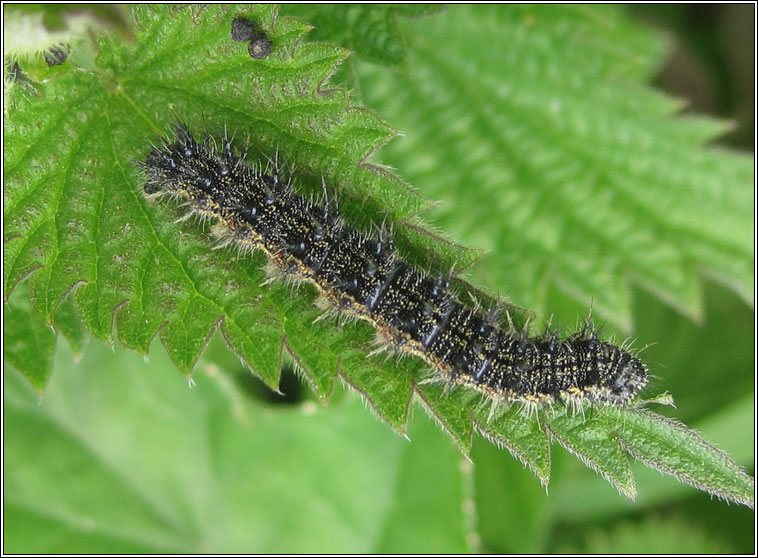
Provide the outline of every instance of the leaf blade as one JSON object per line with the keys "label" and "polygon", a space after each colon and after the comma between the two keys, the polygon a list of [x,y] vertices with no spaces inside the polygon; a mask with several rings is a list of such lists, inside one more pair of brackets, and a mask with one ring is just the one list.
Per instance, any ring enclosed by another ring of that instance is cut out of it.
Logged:
{"label": "leaf blade", "polygon": [[728,501],[732,501],[754,508],[754,479],[745,473],[730,457],[707,442],[698,434],[678,421],[655,414],[647,410],[630,408],[622,410],[614,409],[606,415],[614,422],[621,444],[627,452],[650,467],[667,474],[674,476],[681,481]]}

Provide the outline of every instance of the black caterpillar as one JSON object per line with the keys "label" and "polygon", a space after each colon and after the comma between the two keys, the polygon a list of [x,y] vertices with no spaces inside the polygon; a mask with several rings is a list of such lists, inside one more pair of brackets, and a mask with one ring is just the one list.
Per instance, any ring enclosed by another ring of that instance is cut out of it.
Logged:
{"label": "black caterpillar", "polygon": [[450,277],[429,275],[404,261],[393,246],[391,237],[383,228],[376,236],[360,232],[347,225],[326,197],[316,203],[295,192],[288,181],[283,180],[277,164],[269,171],[249,166],[235,151],[225,133],[218,149],[214,140],[196,141],[185,125],[177,125],[174,140],[165,139],[139,164],[145,175],[144,192],[148,198],[164,196],[188,200],[189,213],[218,220],[228,241],[246,249],[263,249],[278,275],[314,284],[332,308],[371,323],[387,347],[420,357],[436,371],[435,378],[474,389],[497,402],[519,402],[534,406],[561,402],[575,404],[582,401],[626,404],[648,383],[646,365],[626,349],[600,340],[588,320],[583,330],[561,341],[556,330],[534,338],[510,325],[501,327],[494,313],[462,304],[450,288]]}

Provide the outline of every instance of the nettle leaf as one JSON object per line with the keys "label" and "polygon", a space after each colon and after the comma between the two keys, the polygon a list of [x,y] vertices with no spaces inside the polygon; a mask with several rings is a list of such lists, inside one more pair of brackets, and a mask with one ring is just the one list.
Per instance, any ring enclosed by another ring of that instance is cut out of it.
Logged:
{"label": "nettle leaf", "polygon": [[310,4],[288,4],[281,7],[281,15],[292,15],[314,26],[308,38],[315,41],[327,41],[345,47],[364,60],[392,67],[402,68],[407,65],[407,57],[396,19],[397,7],[389,4],[380,4],[329,5],[321,6]]}
{"label": "nettle leaf", "polygon": [[283,4],[281,8],[282,15],[292,15],[314,27],[309,34],[309,40],[320,41],[327,41],[350,50],[352,54],[338,69],[335,75],[335,81],[349,86],[356,97],[361,98],[360,85],[355,64],[358,59],[389,67],[408,70],[408,59],[404,39],[398,25],[398,17],[419,17],[432,14],[443,10],[445,6],[416,4],[409,5],[377,4]]}
{"label": "nettle leaf", "polygon": [[723,282],[753,305],[753,158],[701,146],[728,128],[716,120],[686,115],[671,117],[683,104],[656,92],[645,84],[663,61],[664,45],[659,35],[631,22],[618,6],[471,6],[452,9],[433,17],[399,22],[406,41],[411,71],[391,73],[364,63],[358,67],[364,103],[376,107],[406,134],[382,150],[382,160],[391,162],[425,192],[445,201],[430,212],[435,221],[470,245],[493,252],[486,263],[473,271],[478,283],[506,290],[511,301],[542,314],[553,311],[546,307],[547,287],[554,284],[627,332],[632,331],[629,283],[634,281],[694,320],[702,319],[700,273]]}
{"label": "nettle leaf", "polygon": [[[415,443],[408,443],[373,418],[356,398],[348,398],[327,407],[317,407],[310,400],[300,405],[272,405],[254,399],[214,364],[200,363],[193,389],[173,368],[161,347],[154,345],[149,362],[133,352],[94,343],[76,367],[65,362],[72,357],[64,345],[57,355],[58,369],[42,398],[14,371],[2,375],[6,434],[4,442],[4,548],[5,552],[148,553],[310,553],[401,553],[407,550],[470,553],[465,526],[465,472],[459,467],[462,457],[430,421],[416,420],[409,431]],[[425,483],[431,466],[439,482]]]}
{"label": "nettle leaf", "polygon": [[[115,330],[120,343],[146,354],[156,333],[176,367],[188,375],[217,327],[230,348],[272,389],[278,386],[283,358],[292,359],[323,402],[329,398],[336,375],[362,395],[374,411],[398,432],[405,432],[411,402],[417,400],[467,454],[475,430],[509,451],[547,483],[550,475],[550,442],[555,439],[630,497],[635,494],[624,451],[701,488],[741,503],[748,503],[743,474],[729,458],[712,459],[698,472],[686,471],[664,456],[648,424],[621,427],[604,419],[604,408],[584,414],[555,409],[528,416],[515,407],[493,413],[480,397],[462,388],[446,395],[439,386],[416,384],[426,370],[418,359],[390,361],[368,356],[375,332],[365,323],[339,325],[319,318],[312,287],[293,289],[283,284],[263,285],[262,256],[240,257],[232,250],[212,250],[212,233],[199,224],[177,223],[179,208],[147,203],[141,195],[142,180],[134,162],[144,158],[156,138],[168,131],[178,116],[193,129],[219,135],[225,126],[253,145],[249,159],[259,161],[277,151],[299,169],[298,180],[316,192],[322,176],[340,198],[341,213],[358,228],[386,221],[395,227],[398,247],[410,261],[430,269],[466,268],[481,255],[430,233],[417,214],[430,204],[388,170],[368,163],[372,153],[397,133],[372,112],[351,106],[344,90],[330,88],[330,77],[348,53],[330,44],[304,42],[307,24],[279,16],[273,6],[211,6],[183,8],[141,5],[134,8],[135,43],[102,37],[92,67],[78,66],[76,56],[39,84],[37,94],[15,88],[5,123],[5,209],[4,297],[27,277],[31,302],[44,323],[57,324],[76,345],[81,339],[62,300],[71,292],[77,315],[88,331],[110,344]],[[569,267],[570,251],[554,265],[566,283],[597,294],[597,308],[612,308],[615,273],[629,263],[626,255],[609,264],[608,253],[618,252],[618,237],[640,218],[636,212],[625,222],[612,208],[621,201],[597,192],[601,181],[622,179],[594,158],[595,172],[581,174],[590,152],[562,136],[561,122],[537,121],[547,92],[536,83],[519,83],[531,94],[513,97],[533,120],[520,122],[507,112],[479,114],[498,146],[510,145],[494,132],[506,129],[526,141],[520,148],[533,159],[515,158],[512,172],[525,172],[535,180],[536,193],[502,189],[509,206],[510,225],[532,234],[525,271],[536,286],[546,264],[540,259],[557,249],[561,231],[575,231],[577,243],[591,233],[606,250],[595,245]],[[660,117],[672,107],[632,83],[650,72],[641,54],[635,64],[590,65],[598,82],[609,73],[628,86],[621,97],[604,88],[632,147],[660,140],[636,120],[639,109],[660,134],[678,137]],[[583,65],[582,56],[603,46],[576,35],[576,19],[584,30],[588,24],[578,16],[556,27],[550,43],[539,33],[533,46],[529,41],[530,25],[512,29],[511,63],[526,55],[534,76],[550,45],[578,40],[572,67]],[[492,74],[466,76],[469,59],[435,50],[427,47],[425,71],[458,61],[461,66],[442,101],[464,88],[495,87]],[[254,61],[243,44],[230,40],[231,20],[240,14],[256,21],[272,40],[271,55]],[[486,228],[498,220],[499,200],[482,198],[462,221]],[[441,151],[433,157],[443,166],[459,161],[463,169],[491,153],[485,149]],[[553,217],[567,220],[550,234],[541,218],[536,229],[528,231],[535,199],[546,203]],[[586,201],[582,211],[614,228],[615,235],[602,236],[600,223],[577,228],[578,215],[560,216],[579,198]],[[669,286],[690,284],[682,269],[653,255],[645,265],[656,269],[656,278],[673,272]],[[557,103],[580,103],[587,81],[580,78],[569,91],[550,91]],[[620,23],[612,26],[617,37],[645,50],[647,36]],[[740,173],[741,159],[731,168],[715,157],[712,173],[728,182]],[[404,95],[413,95],[437,78],[424,74]],[[714,456],[710,445],[694,443],[688,455]],[[439,101],[432,95],[410,112],[424,113]],[[574,185],[578,193],[557,195],[561,180]],[[571,151],[576,160],[569,165],[559,148],[542,150],[554,144]],[[470,191],[500,197],[481,181]],[[540,165],[551,165],[548,182],[533,171]],[[528,313],[512,307],[512,319],[522,324]],[[551,62],[553,79],[561,78],[563,65]],[[589,118],[582,125],[597,134],[599,123]],[[588,113],[557,111],[570,121]],[[690,179],[701,167],[692,157],[696,169],[680,171]],[[459,46],[472,60],[471,41]],[[647,169],[636,169],[643,174],[663,163],[656,158]],[[445,39],[453,51],[457,35],[453,32]],[[705,226],[701,237],[709,243],[710,227]],[[470,31],[471,16],[458,27]],[[585,106],[604,106],[595,98]],[[484,177],[482,166],[471,178]],[[477,292],[461,282],[459,289]],[[624,158],[620,166],[636,164]]]}
{"label": "nettle leaf", "polygon": [[699,435],[676,420],[660,416],[644,409],[613,409],[603,417],[616,432],[621,446],[638,460],[661,472],[673,475],[679,480],[715,495],[725,500],[753,506],[753,496],[755,489],[754,479],[737,468],[729,456],[710,445]]}
{"label": "nettle leaf", "polygon": [[33,313],[29,299],[26,284],[22,284],[15,292],[13,296],[5,303],[3,329],[4,359],[24,374],[32,386],[40,391],[45,387],[51,371],[56,338],[55,331],[44,323]]}

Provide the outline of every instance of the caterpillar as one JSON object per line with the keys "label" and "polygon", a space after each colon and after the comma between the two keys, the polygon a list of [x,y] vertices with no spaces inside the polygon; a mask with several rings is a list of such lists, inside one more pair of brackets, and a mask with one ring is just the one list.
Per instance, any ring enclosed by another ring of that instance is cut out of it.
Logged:
{"label": "caterpillar", "polygon": [[273,277],[314,284],[325,303],[325,307],[372,324],[385,348],[422,358],[432,370],[432,379],[471,388],[497,403],[520,403],[536,408],[558,402],[574,404],[585,401],[621,405],[629,403],[647,383],[648,373],[645,364],[627,348],[601,340],[588,318],[583,329],[561,340],[557,330],[531,337],[525,327],[518,331],[512,324],[501,324],[495,312],[465,305],[453,292],[450,275],[428,273],[407,262],[394,247],[392,235],[384,226],[374,233],[362,232],[346,223],[335,204],[329,201],[325,183],[322,198],[316,202],[297,192],[276,162],[266,169],[247,164],[245,156],[235,151],[226,131],[219,142],[208,136],[198,142],[185,124],[176,125],[173,138],[164,138],[138,163],[144,176],[143,193],[149,200],[166,197],[187,202],[188,214],[215,221],[214,228],[228,242],[246,251],[261,250],[266,254]]}

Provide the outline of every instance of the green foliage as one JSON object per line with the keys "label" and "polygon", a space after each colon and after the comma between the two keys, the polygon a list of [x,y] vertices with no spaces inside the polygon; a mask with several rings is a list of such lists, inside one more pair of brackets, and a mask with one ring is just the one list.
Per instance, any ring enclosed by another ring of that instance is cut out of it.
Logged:
{"label": "green foliage", "polygon": [[42,391],[46,384],[51,371],[56,338],[55,331],[40,320],[34,314],[29,301],[26,285],[18,287],[15,294],[4,307],[4,359],[22,372],[37,390]]}
{"label": "green foliage", "polygon": [[324,41],[339,45],[350,50],[354,55],[338,68],[335,76],[336,80],[349,85],[356,95],[360,98],[360,82],[355,65],[358,59],[398,69],[408,69],[407,54],[403,36],[398,27],[397,17],[417,17],[432,14],[445,8],[440,6],[417,4],[363,4],[343,5],[286,4],[281,6],[281,15],[292,15],[310,23],[314,27],[309,34],[309,39],[315,41]]}
{"label": "green foliage", "polygon": [[281,15],[293,15],[314,26],[309,35],[309,40],[330,42],[347,48],[362,60],[397,68],[407,68],[407,56],[404,46],[404,40],[397,23],[397,15],[423,15],[437,11],[442,8],[428,8],[418,5],[367,4],[317,6],[312,4],[300,5],[286,4],[281,7]]}
{"label": "green foliage", "polygon": [[[414,424],[412,445],[375,420],[354,397],[326,408],[311,403],[282,410],[252,400],[212,363],[202,363],[191,387],[173,368],[161,347],[151,353],[149,364],[133,352],[117,349],[114,356],[104,345],[95,343],[76,367],[70,367],[71,353],[63,348],[57,361],[61,372],[52,378],[42,401],[19,374],[5,374],[5,482],[5,552],[48,552],[57,549],[77,553],[129,552],[133,553],[264,552],[302,553],[317,550],[334,553],[424,550],[467,552],[465,520],[461,503],[465,496],[460,454],[430,422]],[[440,482],[421,491],[412,489],[428,471],[431,466]]]}
{"label": "green foliage", "polygon": [[721,541],[709,539],[704,533],[703,526],[678,517],[667,517],[662,515],[649,518],[640,524],[625,522],[609,531],[595,529],[591,532],[585,545],[565,545],[558,552],[568,554],[593,554],[602,555],[625,554],[718,554],[728,552],[729,545]]}
{"label": "green foliage", "polygon": [[697,321],[703,318],[699,272],[725,283],[753,304],[753,159],[715,149],[705,150],[700,145],[726,129],[723,123],[701,117],[671,116],[682,104],[642,85],[662,61],[663,45],[657,34],[631,23],[617,8],[609,7],[493,6],[461,9],[404,24],[412,73],[389,72],[363,64],[358,73],[365,104],[382,108],[382,114],[406,134],[382,150],[382,157],[444,202],[430,211],[434,221],[470,245],[493,252],[487,263],[474,269],[473,280],[494,289],[507,289],[509,299],[542,315],[555,311],[544,304],[548,286],[554,284],[627,332],[631,331],[630,281],[643,287]]}
{"label": "green foliage", "polygon": [[[135,43],[104,35],[97,43],[97,58],[75,57],[62,68],[36,68],[36,92],[10,87],[6,107],[4,273],[6,358],[41,391],[49,375],[55,338],[46,324],[53,324],[79,353],[86,330],[112,345],[114,328],[120,343],[146,354],[156,334],[174,365],[189,375],[217,327],[229,347],[271,388],[278,387],[283,359],[294,359],[321,402],[333,395],[335,375],[363,395],[373,410],[394,429],[405,434],[414,398],[466,454],[471,451],[475,430],[509,451],[546,483],[556,472],[550,441],[556,441],[628,496],[636,494],[627,452],[657,469],[726,499],[751,504],[753,482],[728,458],[677,422],[641,409],[599,409],[576,415],[557,409],[527,418],[514,407],[491,417],[477,396],[461,388],[446,396],[437,385],[415,385],[424,370],[415,359],[387,363],[367,357],[373,333],[366,324],[317,323],[312,289],[260,284],[262,257],[235,259],[233,251],[209,250],[210,233],[195,225],[175,224],[176,208],[146,204],[135,164],[178,115],[195,129],[222,130],[226,124],[253,142],[252,160],[277,149],[299,168],[300,188],[317,191],[320,176],[339,192],[342,212],[358,227],[385,220],[396,225],[399,247],[412,260],[428,268],[468,267],[480,255],[432,234],[417,214],[430,204],[391,173],[366,161],[397,132],[372,112],[351,106],[346,92],[332,87],[338,79],[356,85],[366,105],[411,134],[384,147],[381,162],[394,164],[428,195],[450,202],[426,214],[467,243],[495,252],[470,273],[478,283],[507,289],[513,302],[544,311],[557,286],[617,325],[631,330],[630,279],[689,316],[702,317],[697,269],[724,282],[747,300],[752,292],[751,160],[700,147],[723,127],[704,118],[669,118],[677,103],[643,86],[662,58],[659,38],[606,7],[528,8],[516,7],[454,8],[428,18],[397,21],[394,8],[287,8],[320,27],[322,41],[340,42],[364,59],[411,70],[397,73],[351,60],[351,77],[333,73],[349,52],[326,42],[304,42],[307,24],[278,15],[272,6],[187,8],[135,7]],[[256,499],[280,512],[247,537],[200,527],[219,520],[194,499],[181,510],[171,496],[187,487],[181,479],[156,501],[150,485],[125,498],[136,522],[157,513],[161,520],[143,536],[138,523],[97,531],[96,549],[123,541],[125,551],[278,550],[264,539],[298,518],[275,496],[288,477],[297,478],[308,458],[289,454],[267,433],[258,446],[288,463],[280,477],[263,476],[264,495],[241,491],[239,503]],[[413,489],[437,463],[415,448],[407,462],[388,460],[408,475],[390,504],[386,493],[327,496],[345,517],[361,517],[347,529],[354,537],[335,541],[325,533],[314,497],[302,492],[313,527],[286,549],[310,550],[306,543],[349,551],[432,550],[412,537],[433,528],[419,519],[428,496]],[[221,429],[212,462],[249,460],[249,442],[229,420],[228,402],[197,374],[198,389],[213,402],[215,428]],[[465,489],[428,508],[450,520],[439,533],[440,551],[476,549],[472,513],[460,517],[461,504],[471,500]],[[22,386],[15,384],[16,419],[42,440],[52,432],[94,422],[74,414],[34,416]],[[272,36],[273,52],[265,60],[251,60],[244,46],[229,40],[230,21],[238,13],[253,18]],[[103,467],[92,462],[64,436],[45,450],[69,456],[67,471],[83,464],[95,485],[106,485],[125,471],[112,453]],[[234,482],[281,466],[262,459],[233,470],[191,472],[235,492]],[[287,427],[300,445],[353,452],[299,424],[292,413]],[[325,461],[315,479],[304,478],[298,489],[365,466]],[[39,520],[40,511],[25,508],[33,494],[14,494],[21,543],[25,524]],[[517,543],[495,533],[489,513],[481,519],[488,546],[514,549]],[[544,507],[532,497],[533,512],[518,518],[536,538]],[[98,384],[102,369],[76,378],[86,393],[118,388]],[[386,531],[370,535],[373,546],[356,546],[376,518],[381,513]],[[125,410],[123,429],[139,432],[140,405]],[[455,466],[445,487],[474,484]],[[19,471],[26,459],[20,431],[14,441]],[[78,549],[76,535],[86,521],[59,535]],[[353,404],[343,423],[366,425]],[[229,517],[243,517],[236,505],[222,511]],[[744,414],[735,413],[729,423],[744,426]],[[358,477],[336,486],[364,487]],[[522,323],[527,313],[513,307],[514,318]],[[66,405],[77,405],[76,397],[60,396]],[[574,309],[557,317],[574,321]]]}

